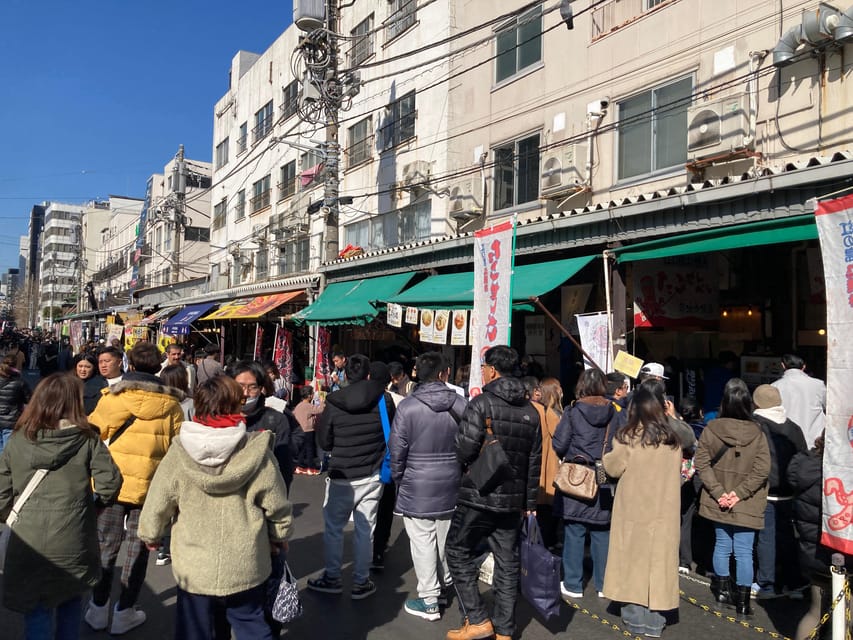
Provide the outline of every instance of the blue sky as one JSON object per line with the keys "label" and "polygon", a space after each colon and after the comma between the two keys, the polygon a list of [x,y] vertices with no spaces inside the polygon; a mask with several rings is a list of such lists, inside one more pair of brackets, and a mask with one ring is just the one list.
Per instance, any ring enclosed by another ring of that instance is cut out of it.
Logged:
{"label": "blue sky", "polygon": [[213,105],[226,91],[231,59],[239,49],[262,53],[292,21],[292,6],[290,0],[0,0],[0,84],[3,88],[0,108],[3,136],[0,140],[0,229],[0,272],[17,265],[19,236],[26,233],[30,207],[45,200],[80,203],[112,194],[143,197],[147,176],[160,171],[183,143],[188,158],[211,161]]}

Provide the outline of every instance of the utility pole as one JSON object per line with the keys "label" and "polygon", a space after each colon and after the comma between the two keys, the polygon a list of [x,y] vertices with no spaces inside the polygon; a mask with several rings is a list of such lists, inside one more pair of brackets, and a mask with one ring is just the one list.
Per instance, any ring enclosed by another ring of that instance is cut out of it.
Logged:
{"label": "utility pole", "polygon": [[325,76],[322,80],[325,86],[327,99],[325,103],[326,117],[326,132],[323,212],[325,219],[325,249],[324,258],[327,263],[337,259],[339,250],[339,173],[340,147],[338,139],[339,131],[339,112],[341,104],[341,86],[338,77],[338,44],[337,35],[339,27],[339,17],[337,0],[327,0],[327,19],[328,59]]}
{"label": "utility pole", "polygon": [[172,214],[172,221],[174,235],[171,264],[171,284],[179,283],[181,239],[184,222],[185,202],[187,179],[187,170],[184,158],[184,145],[180,144],[174,168],[172,185],[175,196],[175,202]]}

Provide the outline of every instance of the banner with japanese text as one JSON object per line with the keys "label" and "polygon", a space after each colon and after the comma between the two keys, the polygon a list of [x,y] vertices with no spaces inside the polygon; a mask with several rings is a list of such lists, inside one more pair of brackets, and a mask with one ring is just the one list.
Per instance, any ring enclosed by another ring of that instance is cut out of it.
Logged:
{"label": "banner with japanese text", "polygon": [[712,329],[719,323],[719,279],[715,254],[693,254],[652,260],[640,261],[633,264],[634,327],[701,327]]}
{"label": "banner with japanese text", "polygon": [[469,387],[469,393],[472,398],[480,393],[483,384],[481,366],[486,351],[493,346],[509,344],[511,317],[511,287],[514,262],[514,241],[515,219],[474,233],[474,299],[471,317],[472,339],[472,357]]}
{"label": "banner with japanese text", "polygon": [[612,370],[611,364],[609,360],[607,314],[606,312],[585,314],[576,314],[577,322],[581,345],[590,358],[583,357],[586,370],[592,368],[596,365],[606,372]]}
{"label": "banner with japanese text", "polygon": [[317,327],[317,333],[315,359],[315,383],[323,387],[328,388],[330,384],[329,378],[331,371],[330,365],[331,335],[330,331],[324,327]]}
{"label": "banner with japanese text", "polygon": [[827,310],[827,358],[825,446],[823,460],[822,544],[849,555],[853,553],[853,343],[849,340],[853,332],[853,194],[841,198],[817,203],[816,208],[816,222],[823,261]]}
{"label": "banner with japanese text", "polygon": [[289,382],[291,380],[293,372],[293,345],[292,332],[284,329],[280,326],[277,326],[275,335],[274,344],[273,360],[278,368],[281,376]]}

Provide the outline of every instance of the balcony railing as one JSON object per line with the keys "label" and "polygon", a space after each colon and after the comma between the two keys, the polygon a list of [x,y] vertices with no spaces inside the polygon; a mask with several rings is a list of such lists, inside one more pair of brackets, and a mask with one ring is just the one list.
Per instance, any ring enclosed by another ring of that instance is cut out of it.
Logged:
{"label": "balcony railing", "polygon": [[250,201],[251,212],[254,213],[266,207],[270,206],[271,190],[268,189],[251,198]]}
{"label": "balcony railing", "polygon": [[591,38],[594,39],[604,35],[628,23],[647,12],[659,6],[677,0],[612,0],[593,7],[591,17],[592,29]]}

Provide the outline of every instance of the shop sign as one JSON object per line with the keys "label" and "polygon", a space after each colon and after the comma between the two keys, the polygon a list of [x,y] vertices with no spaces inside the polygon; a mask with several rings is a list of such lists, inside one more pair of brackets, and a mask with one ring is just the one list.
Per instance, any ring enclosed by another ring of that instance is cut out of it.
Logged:
{"label": "shop sign", "polygon": [[714,328],[719,321],[719,280],[714,256],[707,253],[654,260],[640,261],[633,265],[634,327],[697,327]]}

